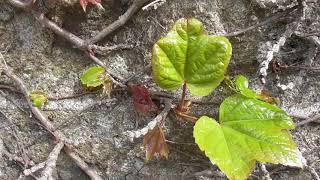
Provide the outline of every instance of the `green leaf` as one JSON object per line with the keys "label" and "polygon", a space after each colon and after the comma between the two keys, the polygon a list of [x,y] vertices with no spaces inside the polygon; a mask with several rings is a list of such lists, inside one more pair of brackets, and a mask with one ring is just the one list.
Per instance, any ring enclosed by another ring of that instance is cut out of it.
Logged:
{"label": "green leaf", "polygon": [[99,66],[95,66],[88,69],[81,75],[80,79],[83,85],[87,87],[97,87],[103,85],[105,78],[105,69],[103,67]]}
{"label": "green leaf", "polygon": [[237,77],[236,75],[235,81],[237,90],[241,93],[239,94],[241,94],[249,98],[256,98],[256,93],[252,90],[249,88],[248,87],[248,80],[245,76],[239,75]]}
{"label": "green leaf", "polygon": [[202,23],[195,19],[191,18],[191,19],[179,19],[167,36],[159,40],[154,46],[152,60],[153,76],[156,83],[161,87],[168,90],[176,90],[183,85],[185,82],[192,95],[203,96],[207,95],[215,89],[222,81],[232,53],[232,47],[227,38],[220,36],[211,36],[206,34]]}
{"label": "green leaf", "polygon": [[231,179],[235,179],[239,180],[246,179],[255,166],[256,161],[273,163],[277,164],[280,163],[285,165],[301,167],[303,166],[301,154],[297,149],[288,130],[294,129],[294,124],[290,117],[282,110],[275,106],[256,99],[248,98],[242,95],[238,94],[225,99],[220,108],[220,124],[213,119],[204,116],[199,119],[194,127],[194,134],[195,140],[198,145],[210,159],[214,163]]}
{"label": "green leaf", "polygon": [[46,94],[42,92],[38,91],[36,91],[31,93],[30,92],[29,96],[33,105],[34,106],[39,108],[43,106],[43,105],[48,103],[48,98]]}

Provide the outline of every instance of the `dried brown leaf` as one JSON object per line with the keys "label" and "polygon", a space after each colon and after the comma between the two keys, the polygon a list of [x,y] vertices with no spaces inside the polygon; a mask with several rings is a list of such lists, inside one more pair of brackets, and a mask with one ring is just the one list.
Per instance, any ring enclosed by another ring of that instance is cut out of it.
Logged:
{"label": "dried brown leaf", "polygon": [[152,130],[149,130],[149,131],[144,137],[143,143],[145,148],[146,154],[146,160],[151,160],[157,155],[159,155],[165,157],[167,160],[168,158],[169,150],[165,140],[165,137],[162,129],[158,123]]}

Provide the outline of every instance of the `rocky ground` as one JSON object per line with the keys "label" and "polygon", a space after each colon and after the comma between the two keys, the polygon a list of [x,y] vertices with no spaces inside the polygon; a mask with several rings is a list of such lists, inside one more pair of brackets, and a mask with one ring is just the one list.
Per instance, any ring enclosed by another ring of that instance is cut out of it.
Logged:
{"label": "rocky ground", "polygon": [[[142,71],[150,62],[152,46],[158,39],[166,34],[176,20],[183,17],[194,17],[202,21],[210,34],[229,34],[229,38],[233,45],[233,55],[228,71],[229,75],[244,74],[250,78],[250,86],[257,90],[267,89],[275,97],[279,98],[281,107],[295,117],[296,122],[313,117],[320,113],[320,52],[320,1],[302,1],[304,7],[286,12],[299,3],[295,0],[167,0],[155,9],[152,7],[138,12],[122,27],[109,35],[97,44],[110,46],[121,44],[135,45],[133,48],[116,50],[98,57],[114,72],[126,78]],[[179,121],[173,116],[166,123],[166,134],[170,151],[169,160],[158,158],[146,163],[141,138],[131,143],[123,132],[144,127],[154,116],[142,117],[135,112],[130,94],[125,92],[115,92],[110,98],[92,94],[65,100],[51,101],[41,110],[56,127],[74,142],[76,151],[84,161],[94,168],[103,179],[203,179],[208,178],[227,179],[204,155],[194,143],[192,135],[192,124]],[[9,66],[13,68],[15,74],[25,82],[29,90],[40,90],[45,92],[51,97],[65,97],[83,92],[79,77],[83,71],[94,64],[84,53],[62,37],[49,30],[33,16],[31,12],[13,6],[6,0],[0,0],[0,50]],[[27,157],[36,164],[47,160],[49,154],[55,145],[46,130],[37,123],[37,119],[32,115],[23,96],[0,87],[0,148],[20,157]],[[130,5],[131,1],[121,1],[122,4],[111,4],[108,0],[102,1],[105,11],[90,6],[85,14],[77,1],[58,0],[53,3],[49,0],[39,0],[36,9],[65,29],[84,39],[90,38],[117,19]],[[266,165],[272,179],[317,179],[320,172],[320,123],[312,122],[298,127],[292,132],[295,140],[307,163],[307,168],[302,170],[278,165]],[[90,179],[64,152],[59,157],[53,175],[56,179]],[[0,160],[0,179],[15,180],[22,174],[24,167],[17,162],[4,155]],[[132,82],[146,85],[155,91],[159,91],[148,71],[132,80]],[[218,104],[194,106],[194,113],[217,114]],[[221,94],[228,95],[227,87],[221,86],[211,95],[200,100],[222,100]],[[261,170],[257,167],[250,179],[264,179]],[[13,85],[12,80],[1,74],[0,85]],[[277,13],[282,15],[273,19]],[[245,29],[252,26],[250,32]],[[254,26],[262,22],[267,23]]]}

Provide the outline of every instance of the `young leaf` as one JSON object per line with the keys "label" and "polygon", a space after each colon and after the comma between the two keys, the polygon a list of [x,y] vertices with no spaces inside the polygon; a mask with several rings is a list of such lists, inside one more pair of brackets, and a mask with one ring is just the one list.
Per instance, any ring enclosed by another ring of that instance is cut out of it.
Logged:
{"label": "young leaf", "polygon": [[33,105],[34,106],[39,108],[48,103],[48,98],[46,94],[42,92],[38,91],[34,91],[36,92],[29,93],[31,94],[29,95]]}
{"label": "young leaf", "polygon": [[236,75],[235,81],[237,90],[241,93],[239,94],[241,94],[249,98],[256,98],[256,93],[252,90],[249,88],[248,87],[248,80],[245,76],[239,75],[237,77]]}
{"label": "young leaf", "polygon": [[148,160],[152,160],[154,156],[155,156],[158,154],[165,157],[166,158],[168,158],[169,149],[165,141],[165,137],[162,128],[161,128],[158,123],[154,128],[155,129],[149,130],[149,131],[144,137],[143,143],[146,151],[146,159]]}
{"label": "young leaf", "polygon": [[302,158],[291,137],[289,130],[294,129],[294,124],[290,117],[282,110],[275,106],[261,101],[257,99],[248,98],[239,94],[228,98],[221,104],[219,117],[220,119],[220,124],[211,118],[204,116],[199,119],[194,127],[194,134],[195,140],[198,145],[210,159],[214,163],[231,179],[242,180],[247,178],[255,165],[256,161],[267,162],[276,164],[280,163],[285,165],[301,167],[303,166]]}
{"label": "young leaf", "polygon": [[94,5],[98,6],[98,7],[103,9],[102,5],[101,4],[101,0],[79,0],[80,4],[84,11],[85,12],[86,12],[86,8],[89,2],[90,3]]}
{"label": "young leaf", "polygon": [[179,19],[167,36],[159,40],[154,46],[152,60],[153,76],[156,83],[162,88],[170,90],[177,90],[182,84],[186,83],[191,94],[201,96],[207,95],[215,89],[221,82],[224,78],[224,74],[227,68],[232,52],[232,47],[227,38],[220,36],[211,36],[207,35],[203,27],[203,24],[195,19],[192,18],[188,19]]}
{"label": "young leaf", "polygon": [[150,96],[150,94],[148,90],[143,86],[137,85],[132,85],[130,87],[133,97],[134,106],[136,111],[140,113],[145,114],[155,109],[156,106],[152,100]]}
{"label": "young leaf", "polygon": [[87,87],[97,87],[103,85],[103,84],[105,80],[105,69],[103,67],[99,66],[96,66],[92,67],[87,70],[81,75],[80,79],[83,85]]}

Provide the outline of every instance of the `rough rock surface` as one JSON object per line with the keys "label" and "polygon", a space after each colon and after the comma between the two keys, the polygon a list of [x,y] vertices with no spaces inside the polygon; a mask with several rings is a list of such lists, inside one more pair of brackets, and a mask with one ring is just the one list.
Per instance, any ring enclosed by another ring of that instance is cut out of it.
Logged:
{"label": "rough rock surface", "polygon": [[[167,139],[178,143],[169,143],[170,153],[168,160],[161,159],[145,162],[141,138],[132,143],[122,134],[126,131],[135,130],[137,121],[140,129],[152,117],[142,118],[134,111],[131,95],[123,92],[112,95],[111,99],[97,95],[89,95],[74,99],[50,102],[43,110],[57,127],[76,143],[77,152],[106,179],[180,179],[210,168],[218,171],[198,149],[192,136],[192,125],[178,121],[173,116],[166,124]],[[114,51],[101,58],[108,66],[125,77],[129,77],[143,69],[150,61],[152,45],[161,37],[165,35],[176,20],[182,17],[195,17],[202,21],[210,34],[231,32],[246,28],[271,16],[275,13],[296,4],[296,1],[284,0],[279,1],[269,0],[169,0],[158,8],[139,12],[124,27],[107,37],[101,44],[135,44],[134,49]],[[83,91],[79,81],[80,74],[87,68],[95,64],[80,51],[73,48],[71,44],[42,26],[30,13],[10,6],[5,0],[0,0],[0,50],[5,56],[7,62],[27,84],[30,90],[40,90],[46,92],[51,96],[60,97],[76,94]],[[275,74],[269,70],[265,85],[259,81],[259,59],[265,52],[264,48],[268,42],[272,44],[279,39],[292,19],[287,17],[230,39],[234,47],[232,61],[228,72],[232,75],[241,73],[250,77],[252,87],[257,90],[265,88],[274,96],[280,99],[280,106],[289,113],[298,116],[312,116],[319,113],[320,105],[320,86],[319,69],[311,70],[307,67],[320,67],[319,45],[309,38],[292,35],[274,58],[287,65],[302,66],[306,68],[285,69]],[[36,124],[36,119],[30,116],[27,106],[22,97],[8,91],[0,90],[0,136],[7,150],[20,156],[22,147],[33,161],[37,163],[45,161],[53,146],[50,136]],[[85,14],[77,3],[57,3],[46,8],[46,0],[41,10],[49,17],[66,29],[83,38],[90,37],[115,20],[125,11],[126,6],[117,6],[112,9],[103,1],[106,11],[100,12],[91,6]],[[320,174],[320,125],[311,123],[300,127],[293,131],[295,141],[310,167]],[[320,2],[307,2],[304,18],[297,31],[307,33],[320,32]],[[54,174],[57,179],[89,179],[63,152],[58,159],[57,170]],[[275,169],[273,179],[314,179],[308,170],[298,171],[292,168],[285,168],[280,165],[267,165],[268,170]],[[17,164],[3,157],[0,161],[0,179],[17,179],[22,170]],[[217,114],[218,105],[209,105],[194,108],[195,113]],[[146,83],[150,88],[158,89],[149,74],[147,73],[135,80],[138,83]],[[209,97],[202,98],[208,100],[225,94],[226,87],[221,86]],[[0,76],[0,84],[12,84],[10,80],[4,76]],[[254,179],[260,174],[257,169],[250,178]],[[215,179],[226,178],[215,176]],[[9,121],[14,122],[15,127]]]}

